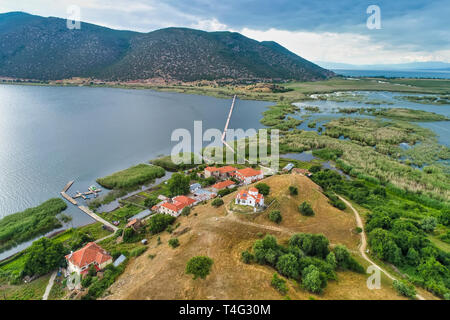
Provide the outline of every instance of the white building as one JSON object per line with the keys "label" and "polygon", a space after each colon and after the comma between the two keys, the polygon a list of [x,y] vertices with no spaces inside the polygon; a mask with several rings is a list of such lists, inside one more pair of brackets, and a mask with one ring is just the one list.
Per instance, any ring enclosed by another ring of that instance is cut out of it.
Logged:
{"label": "white building", "polygon": [[264,206],[264,196],[258,192],[259,191],[255,188],[251,188],[248,190],[242,190],[237,194],[235,199],[235,203],[241,205],[245,205],[255,207],[260,207]]}

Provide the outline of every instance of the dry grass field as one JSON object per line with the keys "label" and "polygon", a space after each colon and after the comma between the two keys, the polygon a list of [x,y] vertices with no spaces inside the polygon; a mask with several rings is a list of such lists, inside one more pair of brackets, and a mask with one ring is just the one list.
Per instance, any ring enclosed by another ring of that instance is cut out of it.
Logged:
{"label": "dry grass field", "polygon": [[[261,213],[248,215],[228,213],[226,209],[234,194],[224,197],[225,205],[218,208],[211,207],[210,203],[195,207],[189,217],[181,217],[176,220],[181,224],[175,231],[180,242],[180,246],[173,250],[167,243],[170,238],[176,236],[165,232],[160,235],[162,243],[158,245],[156,235],[149,242],[149,248],[144,255],[130,261],[125,271],[111,287],[105,299],[284,299],[269,283],[275,270],[269,267],[256,264],[244,264],[240,259],[240,255],[243,250],[251,248],[253,242],[266,233],[276,236],[282,244],[295,232],[322,233],[328,237],[333,245],[340,243],[344,244],[354,253],[357,249],[359,237],[351,231],[355,228],[354,216],[349,212],[344,212],[331,207],[319,187],[306,177],[295,175],[279,175],[264,180],[271,188],[270,198],[277,200],[274,204],[282,213],[283,221],[278,225],[269,221],[267,215],[271,208]],[[382,278],[382,290],[369,290],[366,285],[367,276],[351,272],[338,272],[338,281],[330,281],[323,295],[314,295],[300,288],[299,284],[288,280],[289,291],[287,295],[292,299],[403,299],[393,290],[388,279]],[[207,255],[214,260],[211,272],[205,279],[192,280],[192,275],[185,274],[185,267],[188,260],[196,255]],[[297,206],[305,200],[310,202],[316,214],[314,217],[303,217],[297,210]],[[292,198],[287,191],[290,185],[298,185],[299,195]]]}

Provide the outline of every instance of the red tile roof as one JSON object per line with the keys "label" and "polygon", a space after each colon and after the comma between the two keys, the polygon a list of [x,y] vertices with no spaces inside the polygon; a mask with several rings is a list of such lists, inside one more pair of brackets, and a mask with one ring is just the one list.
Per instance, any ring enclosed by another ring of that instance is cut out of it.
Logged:
{"label": "red tile roof", "polygon": [[237,171],[238,174],[244,177],[250,177],[257,176],[263,173],[262,172],[261,170],[256,170],[252,168],[248,167],[248,168],[241,169]]}
{"label": "red tile roof", "polygon": [[161,205],[162,206],[172,211],[178,212],[184,208],[184,207],[189,206],[195,203],[195,200],[191,198],[184,196],[178,196],[174,198],[173,197],[173,202],[166,202]]}
{"label": "red tile roof", "polygon": [[208,171],[213,172],[218,171],[218,168],[214,167],[206,167],[205,170]]}
{"label": "red tile roof", "polygon": [[173,199],[174,202],[179,202],[185,205],[185,206],[194,204],[195,202],[195,200],[186,196],[182,195],[183,196],[178,196]]}
{"label": "red tile roof", "polygon": [[238,170],[237,169],[231,166],[226,166],[218,168],[218,171],[222,174],[233,172]]}
{"label": "red tile roof", "polygon": [[248,192],[249,191],[254,191],[250,189],[251,190],[242,190],[238,193],[236,197],[239,199],[247,200],[248,197],[251,197],[255,199],[257,201],[255,202],[260,202],[260,200],[264,198],[262,194],[258,193],[257,195],[253,195]]}
{"label": "red tile roof", "polygon": [[73,253],[66,256],[66,259],[75,265],[81,268],[90,264],[95,263],[99,265],[113,258],[102,248],[98,244],[91,242],[85,246],[81,249]]}
{"label": "red tile roof", "polygon": [[236,183],[230,180],[225,180],[227,181],[224,181],[217,183],[212,186],[212,188],[216,188],[214,189],[220,190],[228,187],[235,184]]}

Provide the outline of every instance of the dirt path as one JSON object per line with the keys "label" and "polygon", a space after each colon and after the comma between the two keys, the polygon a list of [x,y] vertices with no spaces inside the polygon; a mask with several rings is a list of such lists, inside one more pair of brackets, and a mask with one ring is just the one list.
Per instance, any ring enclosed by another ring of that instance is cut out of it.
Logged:
{"label": "dirt path", "polygon": [[45,290],[44,294],[42,298],[42,300],[47,300],[54,283],[55,277],[56,279],[57,271],[54,271],[51,276],[49,280],[49,282]]}
{"label": "dirt path", "polygon": [[220,219],[225,219],[239,223],[244,225],[251,226],[258,228],[261,228],[277,232],[283,233],[294,234],[295,232],[279,227],[264,225],[252,222],[246,221],[241,220],[236,217],[235,214],[226,207],[225,210],[226,208],[227,215]]}
{"label": "dirt path", "polygon": [[[342,197],[338,196],[347,206],[351,208],[355,215],[357,227],[361,228],[362,232],[360,233],[361,237],[361,243],[359,247],[359,251],[362,257],[371,264],[377,268],[382,272],[389,278],[392,280],[397,280],[396,278],[391,275],[386,271],[382,268],[376,264],[367,256],[366,252],[367,244],[367,240],[362,220],[357,210],[353,207],[351,203]],[[422,296],[416,293],[416,297],[421,300],[427,300]]]}

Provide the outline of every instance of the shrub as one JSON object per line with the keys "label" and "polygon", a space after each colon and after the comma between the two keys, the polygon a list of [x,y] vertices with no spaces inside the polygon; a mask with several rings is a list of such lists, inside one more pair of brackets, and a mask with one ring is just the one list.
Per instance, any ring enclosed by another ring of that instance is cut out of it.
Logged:
{"label": "shrub", "polygon": [[224,204],[224,201],[222,199],[218,198],[217,198],[213,200],[211,204],[213,205],[211,206],[218,207],[219,207]]}
{"label": "shrub", "polygon": [[413,298],[416,296],[416,292],[414,286],[405,280],[394,280],[393,285],[393,286],[398,293],[404,296],[409,298]]}
{"label": "shrub", "polygon": [[299,212],[305,216],[314,216],[315,214],[310,204],[306,202],[304,202],[298,207]]}
{"label": "shrub", "polygon": [[252,255],[248,250],[246,250],[241,253],[241,259],[243,262],[247,264],[251,263],[254,259],[253,253]]}
{"label": "shrub", "polygon": [[271,281],[271,285],[283,295],[284,295],[287,293],[288,289],[286,285],[286,281],[283,279],[279,277],[277,273],[274,273]]}
{"label": "shrub", "polygon": [[137,257],[143,254],[147,249],[147,247],[139,247],[134,249],[130,252],[130,256],[133,257]]}
{"label": "shrub", "polygon": [[149,219],[149,230],[152,234],[156,234],[161,232],[163,231],[171,224],[175,221],[175,217],[169,215],[163,214],[156,214]]}
{"label": "shrub", "polygon": [[187,262],[186,269],[186,273],[189,274],[193,274],[195,280],[199,277],[203,279],[207,278],[206,277],[210,272],[211,267],[213,264],[213,260],[210,258],[206,256],[197,256],[192,258]]}
{"label": "shrub", "polygon": [[180,245],[179,242],[178,238],[173,238],[169,240],[168,244],[173,248],[175,248],[179,246]]}
{"label": "shrub", "polygon": [[294,195],[292,196],[298,195],[298,188],[294,186],[289,186],[289,191],[290,195]]}
{"label": "shrub", "polygon": [[184,216],[188,216],[190,214],[191,210],[192,209],[188,206],[187,206],[183,208],[181,214]]}
{"label": "shrub", "polygon": [[281,211],[275,210],[273,211],[271,211],[268,216],[270,220],[278,224],[282,221],[282,216],[280,212]]}
{"label": "shrub", "polygon": [[263,183],[259,183],[255,186],[257,190],[258,188],[259,193],[263,194],[265,196],[269,195],[270,191],[270,186],[266,185],[268,184]]}
{"label": "shrub", "polygon": [[433,216],[429,216],[422,219],[420,223],[420,227],[426,232],[428,233],[433,232],[437,225],[438,220],[434,217]]}
{"label": "shrub", "polygon": [[86,288],[89,287],[89,286],[92,282],[92,276],[88,275],[86,275],[81,281],[81,283],[82,287]]}

